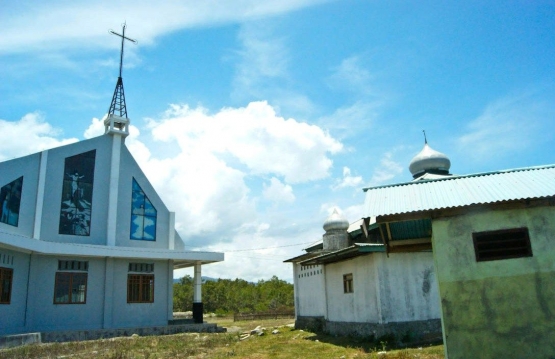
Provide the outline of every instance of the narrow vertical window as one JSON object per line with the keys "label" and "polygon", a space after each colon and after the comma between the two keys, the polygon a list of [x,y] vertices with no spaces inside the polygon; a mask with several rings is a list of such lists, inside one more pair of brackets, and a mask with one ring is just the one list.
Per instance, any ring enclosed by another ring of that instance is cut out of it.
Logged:
{"label": "narrow vertical window", "polygon": [[65,158],[61,204],[61,208],[59,228],[59,234],[89,236],[91,223],[92,205],[94,175],[96,150],[93,150],[88,152]]}
{"label": "narrow vertical window", "polygon": [[131,223],[130,238],[136,240],[148,240],[152,241],[156,240],[156,231],[157,211],[135,179],[133,177],[132,186],[132,204]]}
{"label": "narrow vertical window", "polygon": [[11,182],[4,186],[0,190],[0,222],[8,224],[14,226],[18,226],[19,215],[21,199],[22,187],[23,181],[23,177],[19,177],[19,178]]}
{"label": "narrow vertical window", "polygon": [[11,300],[11,294],[13,275],[13,269],[0,267],[0,304],[10,304]]}
{"label": "narrow vertical window", "polygon": [[344,293],[351,293],[354,291],[353,284],[353,275],[351,274],[346,274],[344,275],[343,276],[343,281]]}

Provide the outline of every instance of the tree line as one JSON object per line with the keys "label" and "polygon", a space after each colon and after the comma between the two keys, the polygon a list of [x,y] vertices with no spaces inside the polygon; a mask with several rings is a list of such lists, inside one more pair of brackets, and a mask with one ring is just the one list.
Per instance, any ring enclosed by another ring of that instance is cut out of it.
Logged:
{"label": "tree line", "polygon": [[[203,308],[205,313],[227,314],[232,313],[247,313],[273,311],[294,310],[294,292],[293,285],[281,279],[274,275],[270,280],[260,280],[255,283],[236,278],[235,280],[223,279],[203,281],[202,290],[202,296]],[[189,274],[180,279],[179,283],[174,283],[174,292],[173,297],[174,311],[189,311],[192,309],[193,297],[193,279]]]}

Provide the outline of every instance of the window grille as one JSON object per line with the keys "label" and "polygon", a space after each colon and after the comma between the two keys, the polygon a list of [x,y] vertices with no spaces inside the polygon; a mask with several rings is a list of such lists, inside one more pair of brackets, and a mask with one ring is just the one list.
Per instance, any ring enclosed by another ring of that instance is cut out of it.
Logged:
{"label": "window grille", "polygon": [[476,261],[488,261],[526,257],[530,257],[533,255],[527,227],[501,230],[481,232],[473,233],[473,239],[476,258]]}
{"label": "window grille", "polygon": [[61,271],[88,271],[88,261],[65,260],[64,260],[59,260],[58,263],[58,270]]}
{"label": "window grille", "polygon": [[129,263],[128,271],[131,272],[147,273],[151,273],[154,272],[154,264],[152,263]]}

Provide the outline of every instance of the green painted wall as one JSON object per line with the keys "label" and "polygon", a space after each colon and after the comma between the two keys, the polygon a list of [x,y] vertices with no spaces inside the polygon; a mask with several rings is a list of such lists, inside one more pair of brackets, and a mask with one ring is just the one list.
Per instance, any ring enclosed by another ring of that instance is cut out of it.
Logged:
{"label": "green painted wall", "polygon": [[[522,210],[503,210],[471,213],[461,216],[433,220],[433,250],[442,308],[442,318],[447,355],[449,359],[472,358],[555,358],[555,207],[545,207]],[[481,262],[476,262],[472,237],[473,232],[513,228],[528,227],[532,249],[533,257]]]}

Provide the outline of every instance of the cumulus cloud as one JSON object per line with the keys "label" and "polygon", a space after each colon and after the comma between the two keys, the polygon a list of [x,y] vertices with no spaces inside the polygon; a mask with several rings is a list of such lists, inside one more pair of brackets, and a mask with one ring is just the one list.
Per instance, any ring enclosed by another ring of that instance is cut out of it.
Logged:
{"label": "cumulus cloud", "polygon": [[63,132],[44,121],[43,117],[37,113],[30,113],[23,116],[19,121],[8,121],[0,119],[0,127],[2,130],[2,141],[0,141],[0,161],[8,160],[14,158],[38,152],[55,147],[77,142],[77,138],[61,139],[57,139]]}
{"label": "cumulus cloud", "polygon": [[[278,116],[272,106],[265,102],[252,102],[243,108],[225,108],[213,114],[203,107],[191,108],[186,105],[173,105],[157,119],[148,119],[146,128],[140,131],[132,125],[126,144],[143,170],[170,210],[176,211],[176,227],[186,240],[188,246],[204,248],[214,242],[235,243],[237,236],[252,236],[253,230],[260,234],[261,242],[275,240],[269,229],[272,222],[267,220],[257,207],[260,198],[275,202],[290,203],[296,200],[291,184],[315,181],[328,177],[332,164],[331,156],[342,150],[343,145],[317,126]],[[93,119],[86,132],[88,136],[104,131],[99,120]],[[263,184],[261,189],[252,186],[246,178],[255,179]],[[220,233],[215,238],[212,233]],[[270,181],[264,185],[270,175]]]}
{"label": "cumulus cloud", "polygon": [[264,198],[273,202],[280,202],[291,203],[295,201],[295,195],[293,194],[293,190],[291,186],[284,184],[276,178],[274,176],[270,181],[270,185],[264,185],[264,189],[263,192]]}
{"label": "cumulus cloud", "polygon": [[212,116],[207,110],[201,107],[194,109],[184,106],[173,105],[159,121],[151,120],[152,136],[159,141],[175,141],[184,153],[205,153],[231,155],[247,167],[250,173],[255,175],[272,174],[283,176],[287,183],[299,183],[328,177],[332,162],[328,155],[338,153],[343,149],[343,145],[317,126],[278,116],[273,108],[266,102],[252,102],[244,108],[225,108]]}

